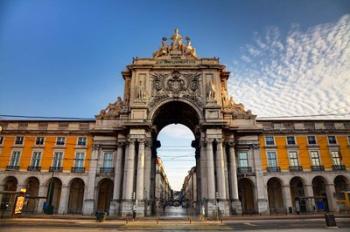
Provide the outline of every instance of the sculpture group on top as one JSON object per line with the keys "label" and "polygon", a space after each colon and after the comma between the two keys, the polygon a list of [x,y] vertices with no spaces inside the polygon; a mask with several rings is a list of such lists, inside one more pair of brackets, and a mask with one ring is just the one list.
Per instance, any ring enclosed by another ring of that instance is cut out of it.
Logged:
{"label": "sculpture group on top", "polygon": [[162,57],[166,57],[169,55],[183,55],[187,57],[196,58],[197,58],[196,50],[192,46],[190,38],[187,36],[185,39],[187,44],[183,44],[182,36],[180,34],[178,28],[176,28],[174,33],[171,37],[172,42],[169,45],[167,42],[168,38],[164,37],[163,37],[160,49],[153,53],[153,57],[156,58]]}

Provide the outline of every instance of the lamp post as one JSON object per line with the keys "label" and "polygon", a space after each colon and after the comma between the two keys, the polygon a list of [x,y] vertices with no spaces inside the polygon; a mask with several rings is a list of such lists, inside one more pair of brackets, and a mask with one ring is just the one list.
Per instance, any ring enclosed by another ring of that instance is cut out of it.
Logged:
{"label": "lamp post", "polygon": [[132,197],[132,215],[134,221],[136,217],[136,208],[135,210],[136,206],[136,194],[137,193],[133,192]]}
{"label": "lamp post", "polygon": [[148,190],[144,189],[144,215],[147,216],[148,208],[148,198],[147,191]]}
{"label": "lamp post", "polygon": [[218,205],[219,201],[218,203],[219,199],[219,194],[217,191],[215,195],[215,200],[216,212],[217,220],[219,220],[219,203]]}

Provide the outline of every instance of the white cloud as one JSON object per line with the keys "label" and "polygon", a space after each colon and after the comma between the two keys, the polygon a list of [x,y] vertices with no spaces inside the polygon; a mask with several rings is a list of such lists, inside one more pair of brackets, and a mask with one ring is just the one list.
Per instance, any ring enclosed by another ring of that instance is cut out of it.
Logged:
{"label": "white cloud", "polygon": [[334,23],[321,24],[302,31],[297,25],[293,25],[286,35],[282,37],[278,27],[269,28],[264,35],[255,34],[255,42],[247,45],[242,50],[241,58],[233,61],[231,69],[233,76],[229,83],[229,91],[235,98],[237,102],[241,102],[259,116],[304,115],[327,114],[331,113],[342,114],[350,112],[350,15],[345,15]]}

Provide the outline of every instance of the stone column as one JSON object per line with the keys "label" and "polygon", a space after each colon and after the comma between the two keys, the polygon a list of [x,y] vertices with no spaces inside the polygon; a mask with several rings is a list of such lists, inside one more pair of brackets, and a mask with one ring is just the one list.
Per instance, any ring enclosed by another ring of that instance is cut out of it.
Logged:
{"label": "stone column", "polygon": [[313,212],[314,210],[315,203],[313,197],[313,191],[312,184],[305,184],[304,186],[305,196],[310,198],[308,199],[310,200],[307,200],[306,204],[306,208],[308,212]]}
{"label": "stone column", "polygon": [[135,140],[130,138],[129,142],[127,160],[125,186],[125,192],[124,201],[122,209],[122,215],[124,216],[131,212],[132,210],[132,201],[134,186],[134,178],[135,158]]}
{"label": "stone column", "polygon": [[150,189],[151,181],[151,161],[152,155],[151,146],[151,142],[149,141],[145,141],[145,170],[144,179],[145,191],[144,196],[146,209],[145,212],[145,216],[147,216],[150,211],[150,207],[148,207],[150,199],[150,195],[151,187]]}
{"label": "stone column", "polygon": [[60,197],[59,207],[58,210],[58,214],[66,214],[68,209],[69,190],[70,190],[68,185],[62,185]]}
{"label": "stone column", "polygon": [[218,206],[222,215],[229,215],[230,208],[227,200],[228,200],[226,192],[226,186],[225,169],[224,154],[223,147],[223,143],[222,139],[217,139],[216,162],[217,186],[218,198],[220,199],[217,203]]}
{"label": "stone column", "polygon": [[212,142],[214,142],[210,139],[208,139],[207,142],[206,146],[207,150],[207,156],[208,180],[207,178],[208,184],[208,200],[215,200],[215,181],[214,166],[214,162],[213,151]]}
{"label": "stone column", "polygon": [[123,149],[124,143],[118,141],[117,146],[117,153],[114,166],[114,181],[113,198],[110,209],[110,215],[118,215],[120,210],[121,190],[121,185],[123,174],[123,155]]}
{"label": "stone column", "polygon": [[334,184],[326,184],[326,191],[327,201],[328,203],[329,211],[334,212],[339,212],[339,207],[338,209],[336,199],[334,193],[335,195],[335,188]]}
{"label": "stone column", "polygon": [[86,185],[85,186],[84,196],[83,213],[85,215],[91,215],[94,213],[95,205],[95,182],[97,170],[97,165],[99,156],[99,152],[100,148],[98,145],[94,145],[90,161],[90,166],[88,172],[88,181]]}
{"label": "stone column", "polygon": [[[47,195],[48,187],[45,185],[40,185],[39,189],[38,196],[42,197],[46,197]],[[39,198],[37,209],[36,209],[39,214],[43,213],[43,209],[44,203],[45,203],[47,199],[45,198]]]}
{"label": "stone column", "polygon": [[213,145],[212,147],[213,140],[208,138],[206,146],[207,150],[207,169],[208,195],[207,214],[207,216],[212,217],[216,216],[217,209],[215,195],[215,177],[214,168]]}
{"label": "stone column", "polygon": [[287,213],[289,213],[289,207],[293,207],[292,201],[291,199],[291,195],[290,186],[288,183],[287,185],[283,185],[282,187],[283,199],[284,206]]}
{"label": "stone column", "polygon": [[229,144],[229,149],[230,155],[229,153],[230,158],[229,169],[230,167],[231,187],[231,195],[232,193],[231,200],[231,205],[233,213],[234,214],[241,214],[242,212],[241,201],[240,203],[238,192],[238,188],[237,171],[237,167],[235,151],[234,144],[235,143],[231,142]]}
{"label": "stone column", "polygon": [[217,181],[217,185],[218,189],[217,191],[219,195],[218,196],[220,200],[226,200],[226,188],[225,183],[224,162],[223,145],[221,140],[218,140],[217,143],[216,165]]}
{"label": "stone column", "polygon": [[256,174],[256,193],[257,199],[258,213],[261,214],[267,214],[269,210],[268,207],[269,207],[268,203],[267,194],[267,190],[264,184],[262,169],[261,167],[260,152],[259,146],[256,144],[252,144],[254,145],[251,145],[253,157],[255,174]]}
{"label": "stone column", "polygon": [[208,198],[207,191],[207,185],[208,187],[207,180],[207,171],[208,169],[206,164],[207,160],[205,149],[205,143],[203,142],[201,143],[200,152],[200,176],[201,182],[200,180],[201,192],[201,200],[207,199]]}
{"label": "stone column", "polygon": [[137,210],[137,214],[140,216],[144,216],[144,182],[145,162],[145,144],[144,140],[140,140],[139,143],[138,160],[137,167],[137,171],[136,190]]}
{"label": "stone column", "polygon": [[139,142],[138,163],[137,172],[137,176],[136,195],[136,199],[139,200],[144,200],[144,180],[145,158],[145,150],[144,141],[142,140],[140,141]]}
{"label": "stone column", "polygon": [[132,140],[129,142],[129,146],[127,160],[127,166],[126,187],[126,191],[125,198],[126,200],[130,200],[132,199],[133,191],[134,172],[135,160],[135,142],[136,141]]}

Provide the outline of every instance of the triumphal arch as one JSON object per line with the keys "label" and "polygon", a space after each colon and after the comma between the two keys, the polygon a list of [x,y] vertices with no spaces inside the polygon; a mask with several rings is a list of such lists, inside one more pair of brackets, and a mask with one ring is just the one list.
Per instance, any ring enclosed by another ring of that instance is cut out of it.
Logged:
{"label": "triumphal arch", "polygon": [[[239,199],[237,178],[236,153],[237,149],[247,150],[253,154],[252,158],[256,168],[256,178],[262,178],[257,134],[259,129],[256,124],[255,116],[241,104],[236,103],[228,94],[227,83],[230,76],[224,65],[220,64],[219,58],[202,58],[198,57],[189,37],[183,38],[177,29],[170,38],[163,38],[159,50],[155,51],[151,58],[134,58],[132,62],[122,73],[125,85],[123,98],[119,97],[116,102],[109,105],[96,116],[96,126],[92,133],[94,137],[94,145],[88,181],[88,190],[84,202],[84,213],[88,214],[93,212],[96,208],[94,197],[96,184],[102,178],[93,171],[102,161],[98,158],[102,150],[111,150],[116,155],[113,178],[113,192],[109,207],[110,214],[119,215],[126,215],[135,210],[139,216],[152,215],[157,209],[157,198],[155,194],[155,169],[156,149],[161,145],[156,139],[159,132],[163,127],[173,123],[180,123],[190,128],[195,136],[192,146],[196,149],[197,194],[198,198],[197,206],[198,212],[204,208],[208,215],[213,215],[219,209],[224,216],[241,212],[241,203]],[[262,211],[267,208],[267,201],[265,196],[257,196],[257,205]],[[258,191],[263,187],[258,184],[257,193],[265,191]]]}

